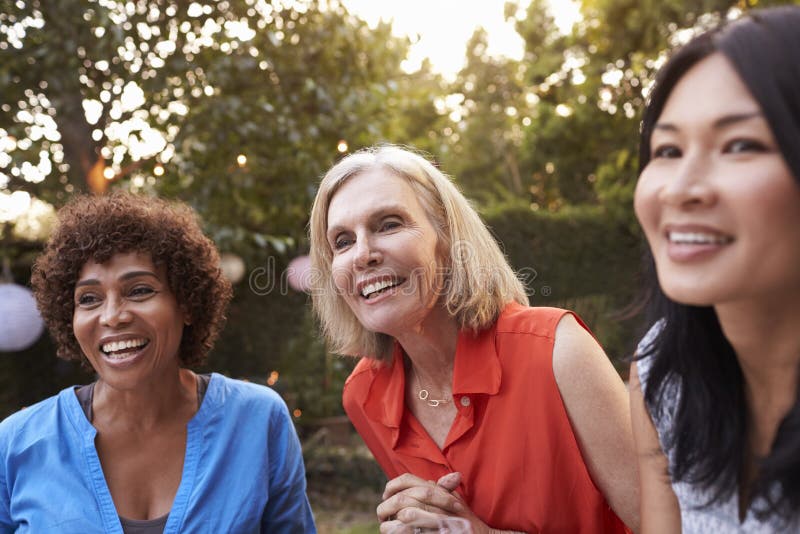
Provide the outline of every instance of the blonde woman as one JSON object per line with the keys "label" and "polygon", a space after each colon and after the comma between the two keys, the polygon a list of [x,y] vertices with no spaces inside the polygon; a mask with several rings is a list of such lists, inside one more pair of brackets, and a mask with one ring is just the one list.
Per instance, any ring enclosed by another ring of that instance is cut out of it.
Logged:
{"label": "blonde woman", "polygon": [[337,163],[322,179],[310,218],[311,260],[316,273],[313,302],[333,352],[362,358],[345,384],[343,402],[351,420],[390,480],[377,510],[383,533],[407,527],[434,527],[446,516],[466,518],[476,534],[495,531],[625,532],[625,526],[638,527],[636,475],[625,386],[585,325],[567,310],[529,307],[526,293],[481,219],[452,182],[424,157],[396,146],[382,146],[354,153]]}

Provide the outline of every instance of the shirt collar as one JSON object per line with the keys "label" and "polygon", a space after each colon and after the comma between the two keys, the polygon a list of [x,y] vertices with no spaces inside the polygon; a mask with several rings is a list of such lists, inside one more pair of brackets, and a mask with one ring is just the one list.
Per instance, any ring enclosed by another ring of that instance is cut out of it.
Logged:
{"label": "shirt collar", "polygon": [[[378,362],[373,362],[373,377],[363,404],[364,412],[369,418],[395,430],[399,429],[404,409],[405,374],[402,347],[395,341],[391,363],[385,364]],[[395,441],[397,436],[395,432]]]}
{"label": "shirt collar", "polygon": [[[500,388],[502,373],[495,342],[496,324],[477,333],[466,330],[460,331],[458,335],[454,368],[453,395],[478,394],[494,395],[498,393]],[[391,364],[374,363],[373,377],[363,404],[364,413],[371,419],[395,430],[394,441],[396,442],[404,411],[405,373],[402,347],[395,341]]]}
{"label": "shirt collar", "polygon": [[476,394],[484,394],[493,395],[498,393],[501,384],[502,372],[496,345],[496,323],[490,327],[477,333],[467,330],[462,330],[458,336],[454,369],[454,380],[453,395]]}

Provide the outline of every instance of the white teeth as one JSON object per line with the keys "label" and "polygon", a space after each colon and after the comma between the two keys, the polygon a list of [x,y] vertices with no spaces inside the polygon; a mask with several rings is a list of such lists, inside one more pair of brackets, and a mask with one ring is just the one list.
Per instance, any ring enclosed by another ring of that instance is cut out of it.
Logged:
{"label": "white teeth", "polygon": [[669,240],[674,243],[695,244],[725,244],[731,242],[732,238],[715,234],[696,232],[683,232],[671,231],[668,235]]}
{"label": "white teeth", "polygon": [[107,343],[102,345],[100,347],[103,352],[108,354],[109,353],[116,352],[121,350],[139,347],[145,345],[147,342],[147,340],[143,338],[137,338],[135,339],[127,340]]}
{"label": "white teeth", "polygon": [[391,286],[395,285],[396,282],[391,280],[384,280],[371,284],[369,284],[362,289],[361,293],[363,297],[367,297],[371,294]]}

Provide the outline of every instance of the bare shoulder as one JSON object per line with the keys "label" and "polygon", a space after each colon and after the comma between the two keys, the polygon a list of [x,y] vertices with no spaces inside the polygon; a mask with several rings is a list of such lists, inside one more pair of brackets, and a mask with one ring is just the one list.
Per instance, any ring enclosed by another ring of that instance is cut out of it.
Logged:
{"label": "bare shoulder", "polygon": [[586,385],[586,381],[606,380],[610,379],[622,385],[621,381],[602,348],[589,331],[580,324],[573,314],[569,313],[563,316],[557,325],[553,350],[553,370],[559,389],[568,388],[573,385],[577,386]]}

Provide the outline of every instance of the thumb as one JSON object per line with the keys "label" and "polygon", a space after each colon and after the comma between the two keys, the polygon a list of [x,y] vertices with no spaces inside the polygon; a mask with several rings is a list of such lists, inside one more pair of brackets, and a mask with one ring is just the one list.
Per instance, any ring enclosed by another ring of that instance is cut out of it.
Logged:
{"label": "thumb", "polygon": [[437,484],[442,487],[448,491],[452,491],[456,489],[459,485],[461,481],[461,472],[453,472],[445,475],[438,479]]}

